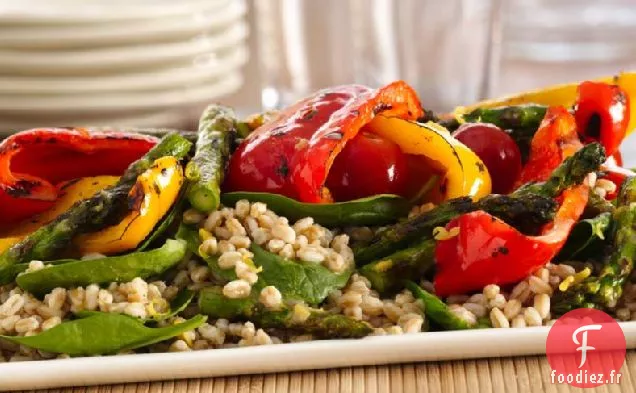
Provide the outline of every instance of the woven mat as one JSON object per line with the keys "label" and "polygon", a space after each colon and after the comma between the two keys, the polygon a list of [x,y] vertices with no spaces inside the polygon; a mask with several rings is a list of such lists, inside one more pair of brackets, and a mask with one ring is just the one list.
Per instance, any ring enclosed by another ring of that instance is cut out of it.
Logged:
{"label": "woven mat", "polygon": [[57,389],[47,392],[70,393],[130,393],[134,392],[153,393],[256,393],[357,392],[361,393],[404,392],[432,393],[495,392],[518,393],[531,392],[636,392],[636,351],[628,351],[626,362],[621,371],[623,375],[621,385],[608,385],[595,389],[584,389],[572,388],[566,385],[555,385],[550,383],[550,368],[545,357],[524,357],[425,363],[350,368],[247,376],[171,381]]}

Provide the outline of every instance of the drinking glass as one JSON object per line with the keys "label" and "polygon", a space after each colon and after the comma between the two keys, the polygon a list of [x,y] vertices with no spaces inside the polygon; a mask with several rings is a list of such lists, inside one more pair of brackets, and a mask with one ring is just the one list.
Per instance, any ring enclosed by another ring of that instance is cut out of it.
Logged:
{"label": "drinking glass", "polygon": [[485,97],[489,92],[494,67],[497,63],[495,42],[499,26],[498,19],[501,0],[331,0],[256,0],[254,4],[256,17],[262,100],[263,108],[270,109],[284,106],[320,88],[338,84],[359,83],[375,87],[403,78],[417,90],[427,108],[444,110]]}

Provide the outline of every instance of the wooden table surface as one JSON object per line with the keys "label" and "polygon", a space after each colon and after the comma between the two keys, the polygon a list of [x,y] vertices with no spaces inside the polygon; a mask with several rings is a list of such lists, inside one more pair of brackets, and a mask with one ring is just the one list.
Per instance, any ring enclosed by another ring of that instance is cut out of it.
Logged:
{"label": "wooden table surface", "polygon": [[626,361],[621,371],[623,375],[621,385],[608,385],[595,389],[583,389],[573,388],[566,385],[555,385],[550,383],[550,367],[545,357],[541,356],[424,363],[349,368],[260,375],[127,384],[59,389],[54,389],[46,392],[69,393],[182,393],[257,393],[358,392],[362,393],[403,392],[457,393],[470,392],[504,392],[508,393],[543,392],[567,393],[574,392],[636,392],[636,351],[628,351]]}

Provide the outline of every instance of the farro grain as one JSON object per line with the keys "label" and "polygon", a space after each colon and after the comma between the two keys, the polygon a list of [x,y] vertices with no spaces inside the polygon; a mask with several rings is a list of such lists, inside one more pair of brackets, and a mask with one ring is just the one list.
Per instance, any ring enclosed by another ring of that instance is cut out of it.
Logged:
{"label": "farro grain", "polygon": [[517,316],[513,318],[511,323],[511,327],[516,328],[524,328],[527,326],[526,323],[525,319],[523,315],[517,315]]}
{"label": "farro grain", "polygon": [[251,291],[251,285],[247,281],[240,279],[231,281],[223,287],[223,295],[229,298],[234,299],[239,299],[248,297]]}
{"label": "farro grain", "polygon": [[242,256],[239,252],[235,251],[229,251],[221,254],[221,255],[218,259],[217,263],[221,269],[230,269],[235,267],[237,263],[242,261]]}
{"label": "farro grain", "polygon": [[530,276],[528,280],[528,284],[531,290],[536,294],[546,294],[551,295],[553,291],[551,286],[546,282],[539,278],[535,276]]}
{"label": "farro grain", "polygon": [[263,304],[266,308],[271,309],[278,309],[282,304],[282,296],[280,292],[276,287],[272,286],[265,286],[261,291],[259,295],[259,302]]}
{"label": "farro grain", "polygon": [[480,318],[486,316],[488,311],[483,305],[478,303],[467,302],[463,304],[464,308],[469,311],[477,317]]}
{"label": "farro grain", "polygon": [[496,328],[509,328],[510,326],[508,319],[507,319],[499,308],[493,308],[490,313],[490,319],[493,327]]}
{"label": "farro grain", "polygon": [[493,300],[500,292],[500,287],[495,284],[491,284],[484,287],[483,292],[484,297],[489,300]]}
{"label": "farro grain", "polygon": [[506,299],[504,295],[500,293],[497,293],[489,302],[489,306],[492,308],[502,308],[504,307],[506,303]]}
{"label": "farro grain", "polygon": [[550,311],[550,299],[549,295],[545,294],[538,294],[534,296],[533,307],[537,310],[542,320],[548,318]]}
{"label": "farro grain", "polygon": [[525,308],[524,313],[523,313],[525,321],[528,326],[541,326],[542,324],[542,320],[541,316],[537,310],[533,307],[529,307]]}
{"label": "farro grain", "polygon": [[503,309],[503,313],[508,320],[511,320],[517,316],[520,312],[522,307],[521,302],[517,299],[510,299],[505,305]]}

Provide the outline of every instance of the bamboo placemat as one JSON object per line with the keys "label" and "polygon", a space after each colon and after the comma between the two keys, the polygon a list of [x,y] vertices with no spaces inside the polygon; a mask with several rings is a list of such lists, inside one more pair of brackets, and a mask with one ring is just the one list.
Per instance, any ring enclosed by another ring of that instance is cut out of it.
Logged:
{"label": "bamboo placemat", "polygon": [[573,388],[566,385],[555,385],[550,383],[550,368],[546,358],[541,356],[423,363],[349,368],[246,376],[110,385],[49,390],[46,392],[67,393],[221,393],[302,393],[319,392],[323,393],[341,392],[364,393],[403,392],[433,393],[496,392],[514,393],[537,392],[563,393],[578,392],[636,392],[636,351],[628,351],[625,365],[621,370],[622,375],[621,385],[608,385],[595,389],[583,389]]}

